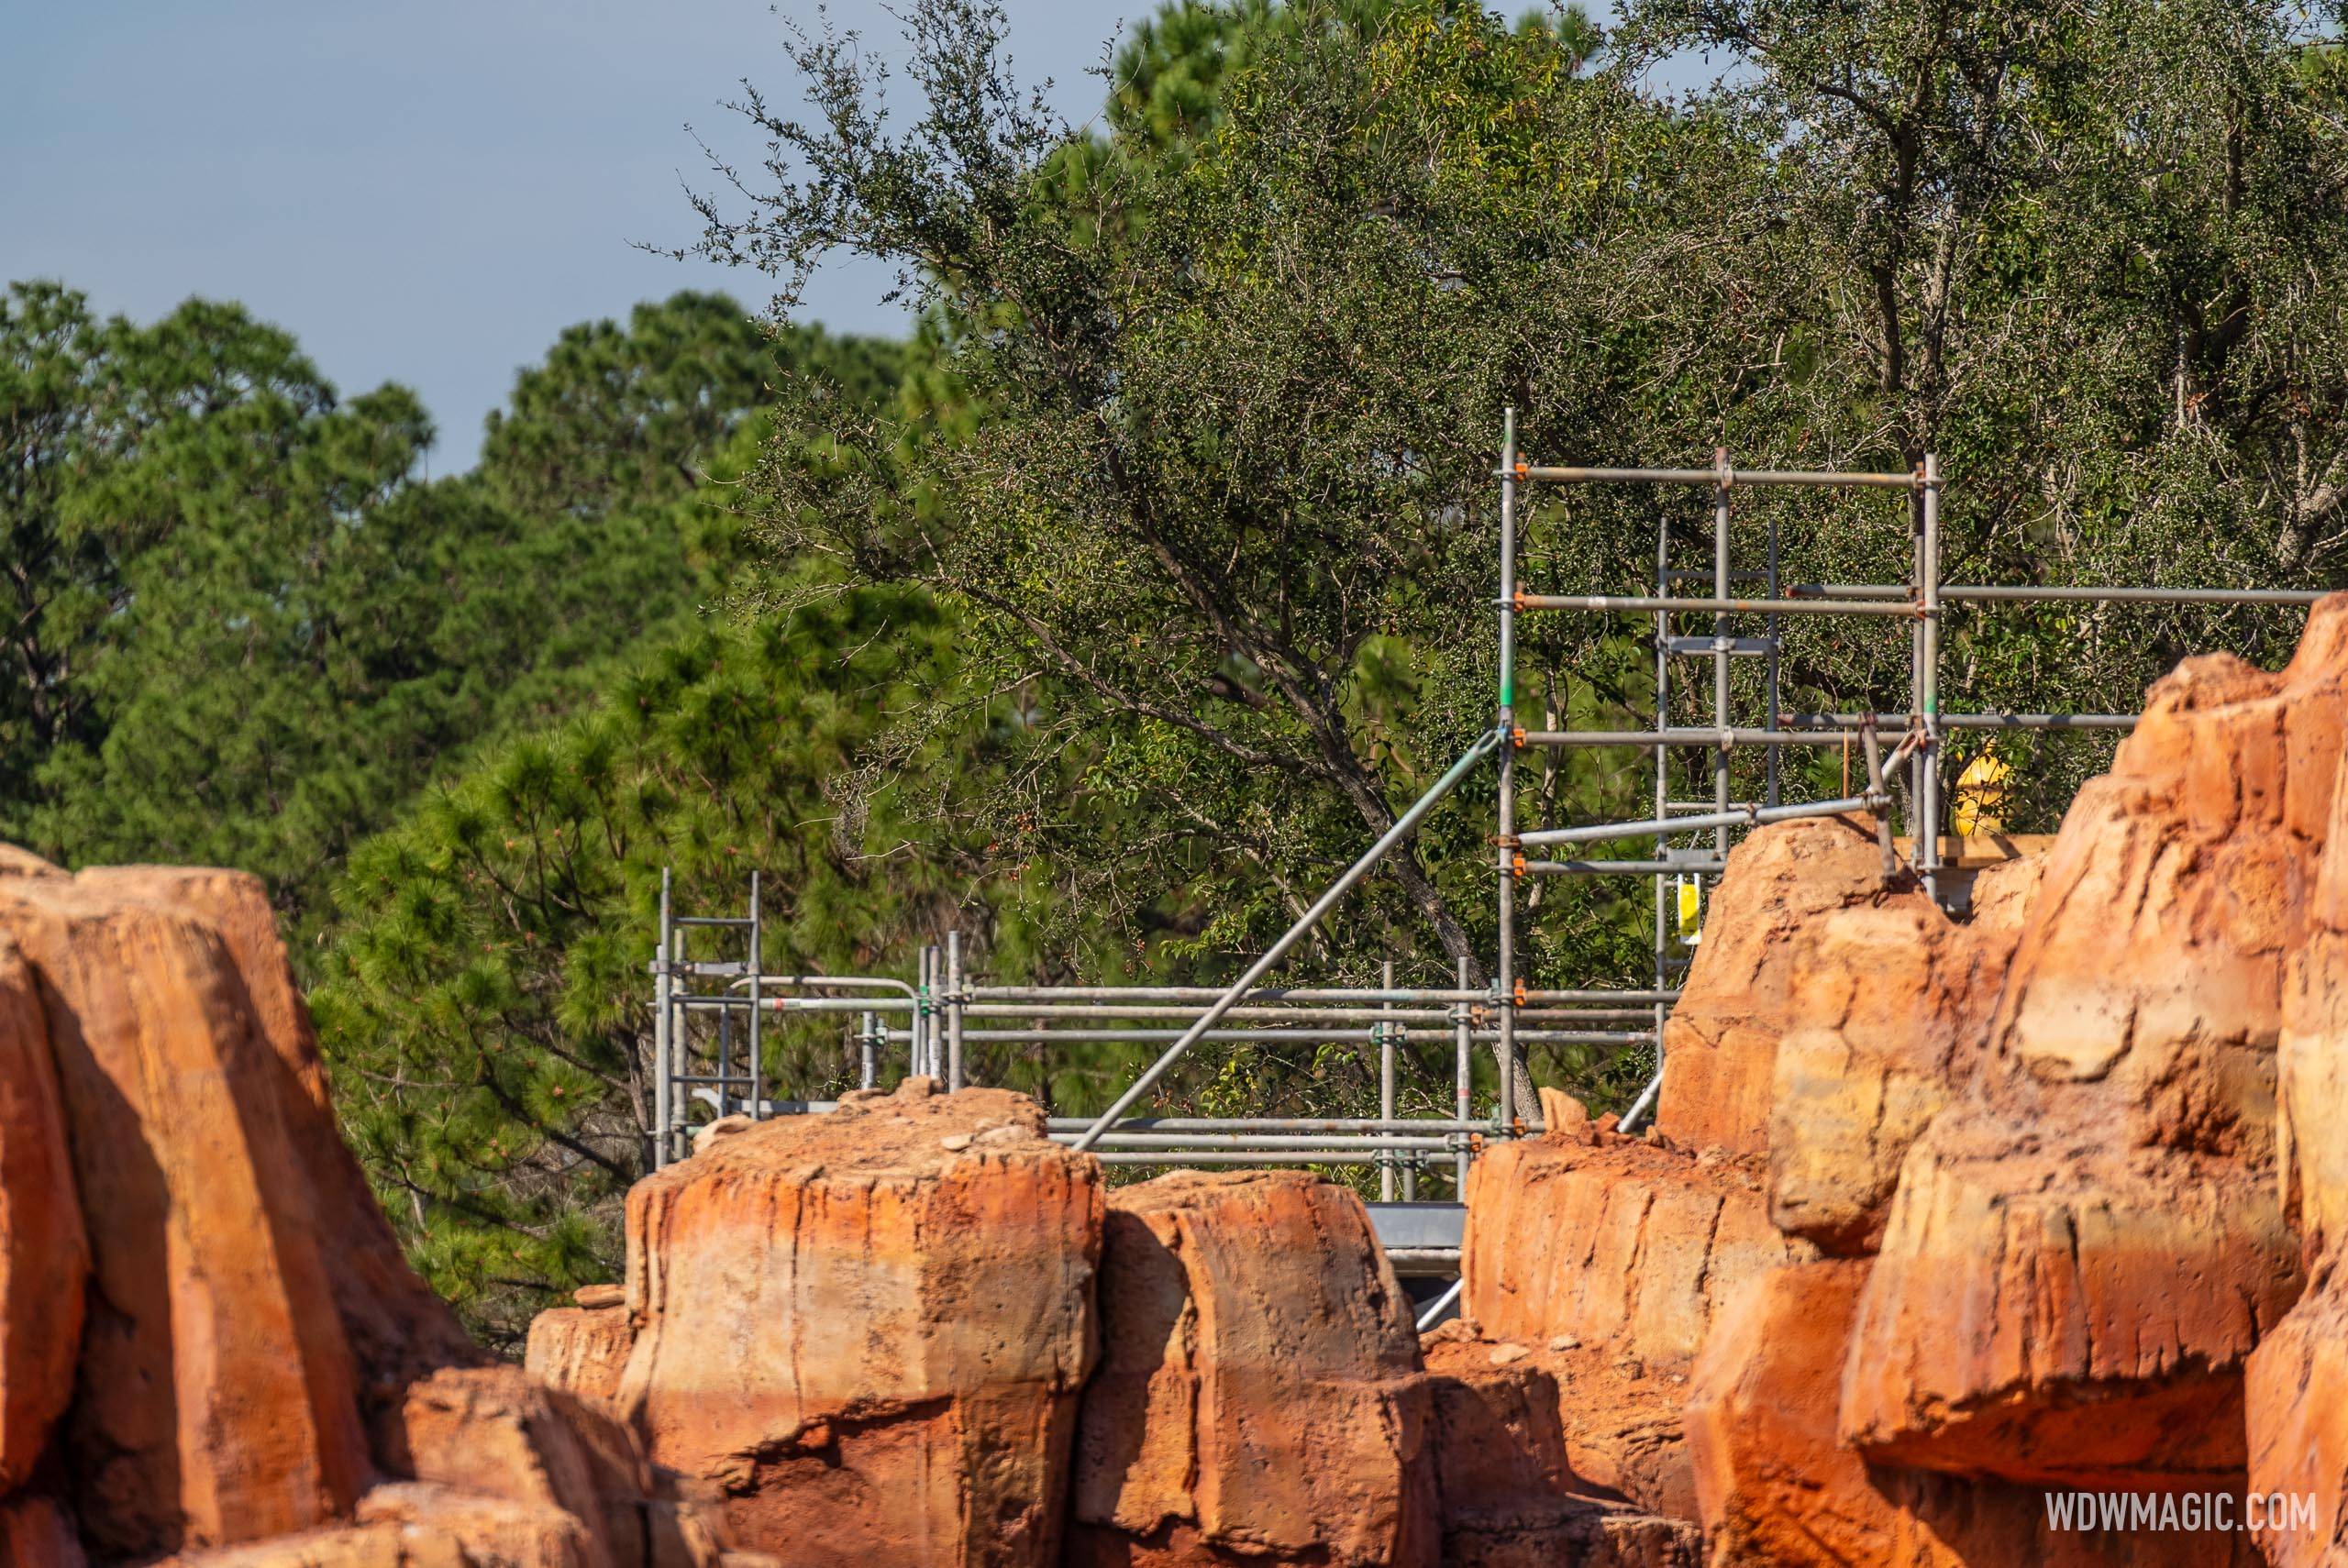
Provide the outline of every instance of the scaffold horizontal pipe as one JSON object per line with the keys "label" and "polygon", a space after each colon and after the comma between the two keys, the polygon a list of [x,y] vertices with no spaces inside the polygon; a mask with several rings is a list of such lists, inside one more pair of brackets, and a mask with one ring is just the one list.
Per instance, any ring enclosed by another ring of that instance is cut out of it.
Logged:
{"label": "scaffold horizontal pipe", "polygon": [[[1385,1021],[1425,1024],[1449,1024],[1449,1009],[1396,1007],[1381,1004],[1255,1007],[1242,1004],[1224,1014],[1228,1019],[1268,1020],[1296,1022],[1364,1022]],[[1194,1018],[1203,1010],[1202,1004],[1137,1003],[994,1003],[965,1005],[965,1015],[973,1018],[1059,1019]]]}
{"label": "scaffold horizontal pipe", "polygon": [[1521,834],[1520,842],[1526,847],[1552,845],[1606,842],[1617,839],[1657,836],[1714,827],[1768,824],[1772,823],[1873,810],[1884,802],[1865,794],[1822,801],[1775,807],[1749,807],[1744,810],[1689,815],[1638,823],[1597,824],[1574,828],[1540,830]]}
{"label": "scaffold horizontal pipe", "polygon": [[[2122,730],[2134,728],[2140,715],[2119,713],[1942,713],[1937,721],[1944,730]],[[1784,715],[1784,723],[1818,734],[1838,736],[1862,728],[1866,716],[1856,713],[1795,713]],[[1909,723],[1908,714],[1881,713],[1875,716],[1878,727]]]}
{"label": "scaffold horizontal pipe", "polygon": [[1327,1165],[1348,1166],[1378,1165],[1394,1160],[1432,1163],[1424,1153],[1330,1149],[1305,1151],[1254,1151],[1234,1150],[1164,1151],[1117,1150],[1103,1152],[1095,1148],[1091,1151],[1104,1165],[1181,1167],[1213,1165],[1267,1166],[1271,1165]]}
{"label": "scaffold horizontal pipe", "polygon": [[1634,613],[1832,614],[1888,617],[1921,618],[1924,613],[1921,605],[1906,601],[1800,599],[1748,600],[1727,598],[1533,594],[1520,591],[1512,602],[1518,611],[1568,611]]}
{"label": "scaffold horizontal pipe", "polygon": [[1660,989],[1530,989],[1525,993],[1527,1005],[1586,1002],[1604,1004],[1623,1004],[1668,1002],[1677,1000],[1680,993],[1677,988]]}
{"label": "scaffold horizontal pipe", "polygon": [[1687,727],[1656,731],[1526,731],[1517,744],[1525,746],[1567,747],[1618,747],[1649,749],[1674,746],[1711,748],[1763,745],[1819,745],[1841,744],[1837,735],[1778,729],[1733,728],[1726,731]]}
{"label": "scaffold horizontal pipe", "polygon": [[1528,465],[1522,476],[1532,481],[1566,484],[1616,483],[1683,484],[1713,487],[1727,480],[1732,486],[1768,486],[1874,489],[1910,491],[1922,489],[1925,481],[1918,474],[1795,470],[1693,469],[1622,469]]}
{"label": "scaffold horizontal pipe", "polygon": [[[1337,1134],[1247,1132],[1128,1132],[1119,1128],[1102,1135],[1095,1146],[1158,1150],[1191,1148],[1286,1150],[1300,1149],[1388,1150],[1397,1152],[1452,1153],[1456,1143],[1451,1137],[1392,1133]],[[1071,1143],[1081,1134],[1080,1129],[1053,1134],[1056,1140]]]}
{"label": "scaffold horizontal pipe", "polygon": [[[2325,591],[2084,585],[2015,585],[1942,584],[1937,591],[1942,602],[2104,602],[2197,603],[2298,606],[2311,605],[2325,596]],[[1824,583],[1792,585],[1784,591],[1792,597],[1844,599],[1910,599],[1911,589],[1883,585]]]}
{"label": "scaffold horizontal pipe", "polygon": [[[1225,994],[1227,988],[1206,986],[1109,987],[967,986],[963,993],[969,1001],[1066,1001],[1214,1002]],[[1487,991],[1444,988],[1250,988],[1251,1002],[1334,1002],[1371,1004],[1455,1003],[1490,999]]]}
{"label": "scaffold horizontal pipe", "polygon": [[1944,585],[1938,591],[1943,601],[1984,602],[2083,602],[2310,606],[2327,596],[2324,591],[2084,586],[2016,586]]}
{"label": "scaffold horizontal pipe", "polygon": [[[1552,1043],[1571,1043],[1630,1045],[1652,1043],[1656,1037],[1652,1031],[1635,1032],[1578,1031],[1518,1027],[1512,1033],[1516,1041]],[[1472,1031],[1473,1039],[1480,1040],[1499,1040],[1499,1031]]]}
{"label": "scaffold horizontal pipe", "polygon": [[1641,860],[1607,861],[1603,860],[1527,861],[1523,868],[1525,875],[1539,876],[1624,875],[1634,876],[1662,876],[1684,874],[1720,875],[1726,863],[1716,858],[1699,861]]}
{"label": "scaffold horizontal pipe", "polygon": [[[1128,1028],[966,1029],[965,1041],[1005,1043],[1153,1042],[1179,1040],[1191,1032],[1183,1029],[1138,1027]],[[1282,1027],[1269,1025],[1255,1028],[1210,1028],[1196,1034],[1199,1040],[1224,1043],[1269,1042],[1274,1043],[1319,1043],[1375,1041],[1378,1023],[1366,1022],[1356,1028]],[[1409,1025],[1392,1024],[1398,1035],[1412,1032]],[[1417,1032],[1432,1032],[1428,1026],[1421,1025]]]}
{"label": "scaffold horizontal pipe", "polygon": [[[1131,1132],[1258,1132],[1341,1133],[1396,1132],[1431,1136],[1446,1133],[1494,1134],[1498,1124],[1491,1120],[1461,1119],[1294,1118],[1135,1118],[1121,1123],[1113,1137]],[[1050,1132],[1079,1132],[1090,1126],[1090,1118],[1053,1117],[1047,1122]]]}

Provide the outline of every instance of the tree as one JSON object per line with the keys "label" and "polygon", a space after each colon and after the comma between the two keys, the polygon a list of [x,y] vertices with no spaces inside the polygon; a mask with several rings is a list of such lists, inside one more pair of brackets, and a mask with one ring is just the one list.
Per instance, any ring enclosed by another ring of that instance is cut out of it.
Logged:
{"label": "tree", "polygon": [[[1619,425],[1639,369],[1623,362],[1624,271],[1602,259],[1687,196],[1686,170],[1718,166],[1720,133],[1578,74],[1580,58],[1545,29],[1512,32],[1468,6],[1401,6],[1373,32],[1312,7],[1238,51],[1210,136],[1175,159],[1134,144],[1088,155],[1000,73],[1000,18],[985,8],[934,0],[910,18],[929,112],[901,137],[885,128],[850,39],[807,39],[796,56],[823,123],[788,123],[748,103],[773,144],[765,182],[735,180],[744,216],[707,202],[709,255],[797,273],[834,247],[893,259],[934,312],[976,428],[911,419],[843,448],[821,483],[788,464],[770,506],[776,549],[842,555],[864,580],[924,586],[970,617],[979,690],[1047,690],[1034,732],[1042,748],[1091,758],[1080,801],[1019,800],[1076,867],[1114,866],[1080,895],[1138,900],[1172,880],[1215,911],[1202,946],[1226,953],[1263,941],[1490,723],[1489,643],[1490,469],[1504,401],[1534,406],[1548,439]],[[1325,954],[1398,951],[1433,976],[1490,950],[1472,805],[1405,856],[1332,931]],[[1557,942],[1620,952],[1619,922],[1556,923]],[[1601,910],[1610,896],[1580,889],[1561,901]],[[1661,276],[1628,282],[1637,299],[1660,293]],[[1014,815],[1002,801],[970,802],[972,814]]]}
{"label": "tree", "polygon": [[66,861],[154,859],[233,864],[262,874],[306,964],[332,881],[351,845],[386,823],[415,789],[493,737],[548,723],[589,699],[626,653],[727,590],[740,530],[723,508],[687,505],[694,472],[754,418],[771,381],[797,378],[809,404],[836,412],[881,395],[898,350],[804,331],[769,337],[727,301],[692,294],[638,310],[628,333],[603,324],[568,333],[545,365],[525,370],[480,474],[428,482],[418,474],[433,427],[413,395],[391,386],[344,403],[282,333],[233,306],[192,302],[153,326],[92,319],[77,294],[38,283],[14,287],[1,322],[0,436],[8,443],[6,512],[20,679],[0,708],[7,833]]}
{"label": "tree", "polygon": [[[983,869],[970,846],[936,834],[914,790],[880,791],[847,817],[829,788],[918,694],[958,679],[952,629],[919,594],[858,588],[753,622],[703,622],[652,650],[579,721],[488,755],[352,856],[337,942],[313,999],[348,1132],[427,1278],[493,1343],[517,1345],[531,1316],[570,1288],[617,1270],[619,1202],[643,1165],[653,1119],[648,955],[663,867],[674,867],[681,910],[738,907],[752,867],[767,875],[766,966],[787,973],[868,969],[904,944],[939,931],[957,907],[991,911],[986,938],[999,964],[1018,964],[1035,883]],[[854,1087],[856,1065],[839,1027],[775,1021],[766,1067],[779,1092],[818,1099]],[[1050,1096],[1062,1077],[1007,1059],[987,1063],[988,1077]],[[933,764],[966,775],[990,767],[991,739],[980,731]]]}
{"label": "tree", "polygon": [[893,390],[901,370],[899,346],[869,338],[831,337],[819,328],[786,326],[771,333],[727,296],[682,291],[663,302],[638,304],[625,327],[608,319],[566,327],[543,362],[518,373],[508,408],[488,415],[479,476],[496,499],[525,515],[601,517],[619,509],[660,504],[692,491],[724,443],[749,416],[771,403],[776,387],[815,375],[814,395],[850,410],[875,404]]}
{"label": "tree", "polygon": [[9,677],[0,693],[0,829],[21,837],[34,796],[34,777],[49,749],[104,733],[87,679],[98,649],[119,635],[115,621],[128,594],[127,568],[172,526],[168,508],[108,505],[104,496],[138,489],[133,476],[153,453],[214,420],[261,449],[284,430],[325,414],[334,394],[287,336],[231,307],[194,301],[150,328],[92,316],[83,296],[56,283],[11,282],[0,299],[0,553],[6,557]]}

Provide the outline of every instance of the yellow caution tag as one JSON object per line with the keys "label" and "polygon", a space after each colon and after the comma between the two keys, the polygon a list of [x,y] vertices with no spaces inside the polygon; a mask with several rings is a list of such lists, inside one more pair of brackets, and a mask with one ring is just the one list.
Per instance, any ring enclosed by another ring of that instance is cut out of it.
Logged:
{"label": "yellow caution tag", "polygon": [[1691,946],[1699,943],[1700,935],[1701,899],[1700,881],[1696,878],[1682,877],[1676,879],[1678,933],[1680,941]]}

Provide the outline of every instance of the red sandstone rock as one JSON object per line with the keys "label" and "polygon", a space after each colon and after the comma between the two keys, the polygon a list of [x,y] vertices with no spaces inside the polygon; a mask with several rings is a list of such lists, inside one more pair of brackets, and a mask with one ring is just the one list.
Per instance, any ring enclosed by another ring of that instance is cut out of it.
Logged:
{"label": "red sandstone rock", "polygon": [[1919,892],[1888,896],[1879,903],[1831,910],[1792,935],[1790,1024],[1777,1051],[1768,1134],[1771,1215],[1778,1226],[1836,1254],[1863,1254],[1876,1250],[1906,1152],[1935,1115],[1954,1099],[1976,1066],[1988,1007],[2002,980],[2043,863],[2031,856],[1986,870],[1977,880],[1973,919],[1959,925]]}
{"label": "red sandstone rock", "polygon": [[1992,1017],[1977,1092],[1942,1116],[1911,1151],[1855,1331],[1842,1409],[1842,1432],[1877,1460],[2032,1482],[2205,1485],[2239,1471],[2245,1456],[2239,1410],[2243,1361],[2296,1298],[2301,1279],[2275,1187],[2274,1085],[2287,966],[2306,940],[2317,850],[2331,809],[2348,697],[2348,599],[2319,605],[2293,664],[2272,676],[2227,658],[2191,659],[2155,687],[2111,774],[2083,789],[2053,850]]}
{"label": "red sandstone rock", "polygon": [[98,889],[183,911],[212,924],[226,943],[254,1012],[280,1066],[274,1075],[277,1107],[308,1202],[313,1231],[358,1374],[362,1414],[372,1425],[397,1410],[407,1385],[446,1365],[477,1364],[485,1360],[453,1315],[409,1266],[360,1166],[341,1140],[314,1026],[281,942],[262,882],[248,873],[215,869],[138,866],[86,869],[75,880]]}
{"label": "red sandstone rock", "polygon": [[73,1391],[89,1260],[41,1002],[32,975],[12,945],[0,937],[0,1494],[25,1482]]}
{"label": "red sandstone rock", "polygon": [[1750,1164],[1716,1157],[1694,1157],[1636,1139],[1594,1134],[1588,1143],[1544,1137],[1501,1143],[1471,1167],[1463,1251],[1464,1315],[1486,1337],[1536,1345],[1569,1334],[1585,1349],[1606,1349],[1684,1371],[1702,1344],[1715,1309],[1746,1279],[1764,1269],[1816,1255],[1808,1243],[1781,1235],[1768,1221],[1765,1194]]}
{"label": "red sandstone rock", "polygon": [[1116,1191],[1110,1199],[1099,1288],[1103,1358],[1084,1396],[1075,1467],[1072,1563],[1412,1565],[1434,1562],[1437,1530],[1427,1472],[1420,1461],[1428,1397],[1407,1302],[1376,1243],[1361,1202],[1348,1190],[1301,1172],[1180,1173]]}
{"label": "red sandstone rock", "polygon": [[2295,1528],[2265,1529],[2258,1542],[2274,1568],[2331,1568],[2348,1560],[2348,1284],[2335,1262],[2250,1359],[2245,1382],[2249,1488],[2262,1496],[2305,1499],[2312,1513],[2305,1521],[2286,1518]]}
{"label": "red sandstone rock", "polygon": [[592,1408],[618,1415],[620,1386],[636,1337],[630,1315],[621,1309],[570,1308],[543,1311],[532,1321],[526,1342],[525,1364],[528,1372],[547,1386],[572,1395]]}
{"label": "red sandstone rock", "polygon": [[582,1525],[581,1550],[584,1568],[638,1568],[645,1561],[645,1507],[654,1485],[650,1468],[634,1434],[564,1394],[548,1388],[515,1367],[449,1368],[410,1388],[398,1424],[398,1468],[418,1480],[472,1495],[564,1511]]}
{"label": "red sandstone rock", "polygon": [[2027,1129],[1943,1121],[1912,1151],[1857,1320],[1843,1389],[1842,1434],[1874,1459],[1966,1474],[2077,1486],[2221,1485],[2244,1463],[2240,1382],[2243,1361],[2298,1297],[2300,1276],[2271,1192],[2215,1158],[2157,1149],[2059,1146]]}
{"label": "red sandstone rock", "polygon": [[39,977],[93,1256],[94,1281],[67,1447],[76,1512],[93,1544],[117,1555],[251,1540],[325,1522],[355,1502],[369,1468],[352,1370],[277,1092],[282,1066],[260,1032],[236,962],[216,928],[202,920],[72,879],[19,876],[0,880],[0,923]]}
{"label": "red sandstone rock", "polygon": [[431,1485],[404,1484],[379,1487],[360,1500],[354,1522],[276,1537],[227,1549],[192,1553],[162,1560],[150,1568],[593,1568],[593,1561],[583,1528],[572,1515],[548,1506],[472,1496]]}
{"label": "red sandstone rock", "polygon": [[85,1557],[71,1520],[54,1501],[45,1496],[20,1495],[0,1502],[0,1568],[84,1568]]}
{"label": "red sandstone rock", "polygon": [[1866,1262],[1843,1260],[1778,1268],[1755,1277],[1722,1316],[1696,1367],[1686,1408],[1687,1433],[1701,1518],[1714,1553],[1726,1562],[1781,1564],[1876,1564],[1890,1561],[1897,1513],[1875,1487],[1864,1461],[1835,1442],[1838,1381]]}
{"label": "red sandstone rock", "polygon": [[1559,1412],[1567,1397],[1553,1365],[1531,1355],[1495,1364],[1495,1345],[1465,1338],[1431,1339],[1424,1342],[1433,1418],[1431,1444],[1444,1527],[1444,1562],[1447,1568],[1696,1568],[1701,1558],[1700,1533],[1692,1522],[1645,1513],[1608,1488],[1574,1472]]}
{"label": "red sandstone rock", "polygon": [[2312,1503],[2313,1518],[2261,1532],[2260,1544],[2276,1568],[2312,1568],[2348,1561],[2348,789],[2335,791],[2312,909],[2318,931],[2298,956],[2287,991],[2279,1057],[2279,1192],[2297,1222],[2314,1284],[2250,1358],[2244,1385],[2250,1487],[2261,1496],[2283,1496]]}
{"label": "red sandstone rock", "polygon": [[1525,1140],[1496,1148],[1471,1168],[1463,1252],[1463,1315],[1483,1337],[1530,1346],[1558,1380],[1567,1460],[1575,1474],[1660,1516],[1693,1519],[1697,1506],[1680,1425],[1687,1375],[1719,1309],[1745,1280],[1771,1267],[1815,1257],[1814,1248],[1771,1227],[1754,1163],[1710,1152],[1700,1157],[1590,1129],[1579,1137]]}
{"label": "red sandstone rock", "polygon": [[2083,1531],[2051,1529],[2043,1488],[1870,1466],[1836,1441],[1835,1379],[1868,1264],[1862,1260],[1837,1260],[1776,1270],[1756,1279],[1722,1313],[1700,1361],[1688,1408],[1689,1440],[1713,1562],[1803,1568],[2190,1568],[2254,1561],[2244,1537],[2232,1531],[2134,1530]]}
{"label": "red sandstone rock", "polygon": [[1046,1140],[1041,1109],[1021,1096],[983,1088],[936,1098],[853,1096],[833,1115],[766,1121],[637,1185],[627,1203],[629,1308],[641,1323],[621,1397],[657,1463],[719,1488],[733,1544],[800,1562],[1049,1564],[1056,1561],[1077,1396],[1092,1357],[1091,1280],[1100,1254],[1102,1200],[1099,1165]]}
{"label": "red sandstone rock", "polygon": [[1665,1075],[1654,1125],[1673,1143],[1687,1147],[1717,1146],[1738,1154],[1766,1153],[1772,1077],[1779,1041],[1788,1027],[1795,934],[1833,910],[1877,902],[1886,895],[1881,852],[1871,818],[1802,819],[1757,829],[1733,849],[1703,926],[1703,938],[1665,1031]]}

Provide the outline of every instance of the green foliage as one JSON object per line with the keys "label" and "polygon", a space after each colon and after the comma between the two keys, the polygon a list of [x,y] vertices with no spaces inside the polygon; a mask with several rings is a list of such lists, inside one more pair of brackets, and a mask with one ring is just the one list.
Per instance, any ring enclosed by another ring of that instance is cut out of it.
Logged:
{"label": "green foliage", "polygon": [[747,415],[771,403],[775,387],[814,375],[812,394],[847,414],[878,402],[893,389],[902,369],[899,346],[873,339],[832,337],[819,328],[786,326],[770,333],[725,296],[684,291],[663,302],[638,304],[625,327],[608,319],[566,328],[543,362],[518,374],[509,408],[488,415],[479,477],[493,497],[525,516],[571,514],[592,518],[681,497],[692,490]]}
{"label": "green foliage", "polygon": [[[908,18],[927,111],[896,130],[851,39],[804,37],[793,55],[817,118],[758,118],[772,153],[736,209],[705,199],[705,253],[798,280],[837,248],[894,261],[926,308],[959,417],[915,414],[843,435],[823,465],[778,459],[763,476],[771,549],[846,558],[858,581],[923,587],[967,619],[977,688],[1028,694],[1031,744],[1081,778],[1011,767],[950,809],[1027,823],[1068,902],[1140,920],[1183,889],[1180,952],[1202,966],[1260,944],[1490,721],[1492,458],[1504,403],[1537,456],[1703,464],[1723,444],[1743,466],[1903,468],[1934,449],[1950,475],[1945,564],[1963,581],[2298,583],[2337,581],[2347,476],[2341,141],[2330,72],[2264,0],[2130,0],[2065,9],[1932,0],[1654,0],[1632,6],[1594,73],[1586,22],[1513,29],[1468,4],[1175,6],[1135,33],[1117,67],[1106,146],[1075,138],[1003,75],[1001,16],[980,0],[925,0]],[[2054,606],[1970,613],[1949,626],[1950,706],[2121,710],[2185,648],[2221,645],[2272,659],[2293,635],[2288,614]],[[1390,951],[1421,980],[1490,948],[1486,779],[1334,922],[1316,958],[1356,965]],[[1707,510],[1667,492],[1547,493],[1524,516],[1527,583],[1623,590],[1649,581],[1658,549],[1709,565]],[[1646,624],[1532,620],[1520,650],[1519,712],[1617,722],[1655,700]],[[1746,501],[1744,570],[1774,518],[1790,580],[1899,580],[1910,519],[1878,499]],[[1529,937],[1535,980],[1638,979],[1647,890],[1545,888]],[[1798,710],[1908,706],[1906,639],[1875,627],[1793,621],[1781,701]],[[1634,758],[1567,753],[1519,769],[1524,819],[1545,823],[1643,812],[1649,783]],[[1713,91],[1667,102],[1643,86],[1656,57],[1698,47],[1735,68]],[[2104,753],[2096,742],[2053,738],[2033,748],[2042,816]],[[1607,1093],[1585,1058],[1545,1069]],[[1702,723],[1684,683],[1672,712]]]}
{"label": "green foliage", "polygon": [[0,438],[7,447],[0,520],[14,566],[17,673],[0,704],[0,832],[72,863],[143,859],[235,865],[261,873],[307,956],[331,880],[349,847],[474,744],[562,715],[608,677],[607,662],[723,590],[736,564],[736,525],[723,509],[690,502],[687,472],[710,466],[778,380],[801,376],[842,408],[886,385],[895,348],[792,330],[771,338],[722,298],[691,294],[638,309],[627,332],[603,323],[567,333],[546,364],[522,372],[512,413],[495,418],[480,474],[430,482],[418,476],[433,429],[411,394],[393,386],[342,403],[283,334],[233,306],[193,302],[151,326],[92,319],[79,295],[49,284],[12,286],[0,316]]}
{"label": "green foliage", "polygon": [[[832,785],[856,769],[896,713],[958,676],[951,628],[918,593],[854,588],[754,622],[708,622],[651,652],[588,714],[490,756],[356,854],[341,893],[342,930],[313,999],[351,1136],[427,1276],[493,1341],[515,1343],[530,1315],[572,1286],[615,1274],[620,1196],[641,1169],[651,1113],[648,955],[662,869],[673,866],[681,911],[736,910],[753,867],[767,877],[765,966],[780,972],[869,971],[941,928],[958,905],[990,911],[985,937],[1001,966],[1032,958],[1032,884],[987,869],[972,848],[937,836],[915,790],[878,790],[846,815]],[[854,1087],[857,1062],[838,1021],[774,1023],[765,1066],[777,1093],[823,1098]],[[1058,1086],[1042,1065],[988,1059],[985,1077],[1051,1096]],[[992,766],[984,731],[920,767],[970,775]]]}

